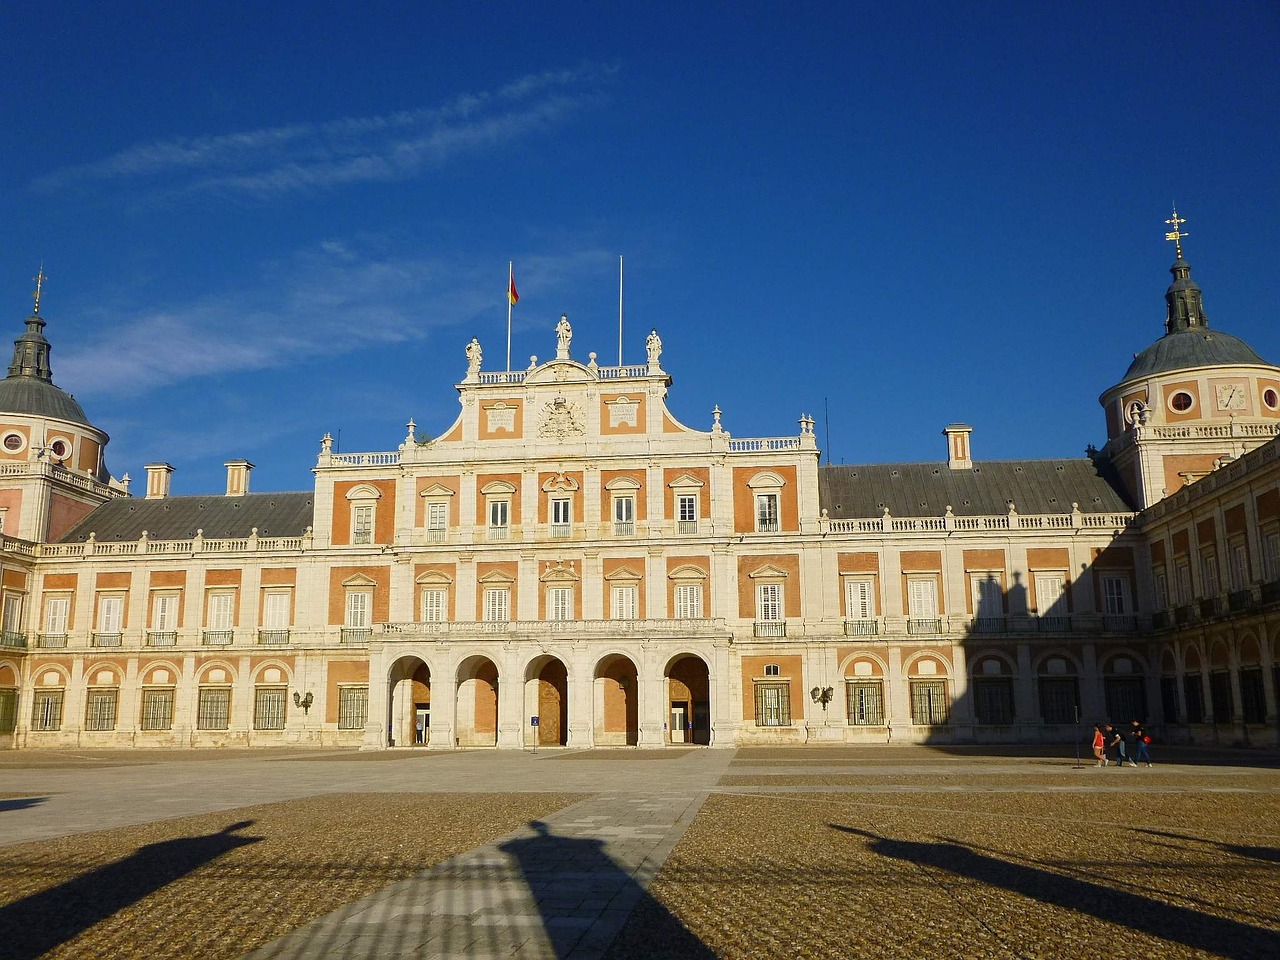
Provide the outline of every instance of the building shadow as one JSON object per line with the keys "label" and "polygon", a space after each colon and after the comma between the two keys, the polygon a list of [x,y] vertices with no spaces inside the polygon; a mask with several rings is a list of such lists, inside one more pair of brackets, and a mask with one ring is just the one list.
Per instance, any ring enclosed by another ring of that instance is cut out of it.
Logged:
{"label": "building shadow", "polygon": [[578,838],[553,834],[542,820],[530,823],[534,835],[507,841],[497,848],[514,859],[537,906],[541,922],[557,958],[588,955],[608,956],[609,960],[629,960],[642,957],[648,960],[715,960],[716,955],[604,852],[604,841],[594,838]]}
{"label": "building shadow", "polygon": [[842,824],[828,824],[833,830],[866,838],[869,849],[882,856],[940,870],[1012,892],[1040,902],[1090,916],[1158,938],[1169,940],[1209,954],[1240,960],[1280,955],[1280,933],[1117,889],[981,854],[962,844],[949,841],[927,843],[896,840]]}
{"label": "building shadow", "polygon": [[27,797],[0,799],[0,812],[28,809],[48,801],[48,797],[39,796],[41,797]]}
{"label": "building shadow", "polygon": [[57,886],[0,907],[0,953],[8,960],[32,960],[68,941],[112,915],[234,849],[257,842],[263,838],[240,836],[236,833],[252,825],[252,821],[241,821],[212,834],[169,840],[143,846],[129,856],[86,873]]}
{"label": "building shadow", "polygon": [[1222,851],[1242,858],[1280,864],[1280,848],[1230,844],[1182,834],[1142,828],[1137,828],[1135,832],[1155,837],[1159,837],[1213,846]]}

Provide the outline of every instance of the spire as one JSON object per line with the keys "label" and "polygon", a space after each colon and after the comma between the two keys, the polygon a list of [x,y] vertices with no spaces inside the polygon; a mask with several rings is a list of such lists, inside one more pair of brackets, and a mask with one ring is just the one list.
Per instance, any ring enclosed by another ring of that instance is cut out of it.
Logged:
{"label": "spire", "polygon": [[1187,220],[1179,217],[1175,205],[1171,219],[1164,222],[1174,228],[1166,233],[1166,240],[1175,242],[1176,259],[1170,271],[1174,279],[1165,294],[1167,307],[1166,334],[1197,327],[1209,327],[1203,308],[1201,291],[1190,275],[1190,265],[1183,259],[1181,239],[1189,235],[1179,229]]}
{"label": "spire", "polygon": [[50,352],[52,348],[42,332],[46,322],[39,315],[41,298],[44,284],[47,279],[42,263],[36,279],[33,311],[26,321],[26,332],[14,342],[15,346],[13,360],[8,369],[8,377],[29,376],[51,383]]}

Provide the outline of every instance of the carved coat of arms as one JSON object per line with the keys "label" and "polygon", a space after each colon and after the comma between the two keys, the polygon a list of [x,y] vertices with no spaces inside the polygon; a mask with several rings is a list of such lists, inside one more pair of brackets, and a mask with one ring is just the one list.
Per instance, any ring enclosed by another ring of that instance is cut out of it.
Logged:
{"label": "carved coat of arms", "polygon": [[540,421],[538,434],[541,439],[546,439],[563,441],[570,438],[584,436],[585,426],[581,411],[576,404],[570,402],[563,397],[557,397],[545,404]]}

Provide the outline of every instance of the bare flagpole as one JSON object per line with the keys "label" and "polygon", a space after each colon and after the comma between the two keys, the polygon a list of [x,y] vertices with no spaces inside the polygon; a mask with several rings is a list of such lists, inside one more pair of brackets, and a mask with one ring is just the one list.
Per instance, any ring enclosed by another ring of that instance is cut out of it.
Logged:
{"label": "bare flagpole", "polygon": [[618,351],[618,367],[623,366],[623,258],[620,254],[619,261],[619,328]]}
{"label": "bare flagpole", "polygon": [[513,261],[509,261],[508,309],[507,341],[506,369],[509,374],[511,370],[511,341],[512,319],[512,310],[515,300],[515,293],[513,266]]}

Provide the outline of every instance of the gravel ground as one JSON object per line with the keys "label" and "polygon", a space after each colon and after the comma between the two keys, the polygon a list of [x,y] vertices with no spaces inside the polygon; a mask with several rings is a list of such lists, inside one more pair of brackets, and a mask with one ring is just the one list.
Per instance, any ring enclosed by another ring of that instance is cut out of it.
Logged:
{"label": "gravel ground", "polygon": [[235,958],[321,915],[555,811],[580,798],[570,795],[526,794],[365,794],[321,796],[0,848],[0,955],[9,958],[167,958],[171,960]]}
{"label": "gravel ground", "polygon": [[[1276,958],[1280,953],[1280,778],[1273,774],[1244,778],[1265,792],[1217,792],[1218,778],[1183,776],[1180,793],[1109,793],[1105,796],[1057,792],[713,795],[662,868],[650,891],[714,955],[730,960],[947,957],[1160,958],[1201,957]],[[663,924],[661,907],[649,906],[632,917],[609,960],[682,956],[643,941],[644,924]]]}

